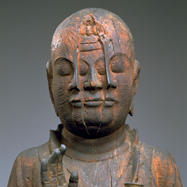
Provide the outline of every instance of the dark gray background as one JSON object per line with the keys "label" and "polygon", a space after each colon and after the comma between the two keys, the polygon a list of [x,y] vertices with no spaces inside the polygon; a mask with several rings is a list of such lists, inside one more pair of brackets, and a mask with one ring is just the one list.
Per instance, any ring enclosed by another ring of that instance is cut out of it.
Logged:
{"label": "dark gray background", "polygon": [[134,117],[128,117],[127,122],[133,128],[138,128],[139,132],[140,140],[148,143],[166,148],[174,156],[180,172],[184,186],[187,184],[187,147],[186,143],[187,137],[187,101],[186,103],[187,87],[186,83],[187,77],[187,35],[187,16],[186,12],[187,5],[186,1],[164,0],[159,0],[155,1],[149,0],[140,1],[136,0],[122,0],[104,1],[100,0],[90,1],[82,1],[62,0],[48,1],[0,1],[0,112],[0,186],[6,186],[14,160],[19,153],[28,148],[40,145],[48,140],[49,129],[55,129],[59,121],[55,114],[49,97],[47,83],[45,68],[46,63],[50,58],[50,45],[52,36],[57,26],[61,22],[68,16],[81,9],[89,7],[100,7],[111,11],[117,14],[126,22],[130,29],[135,40],[136,56],[141,65],[141,73],[140,77],[139,90],[135,98],[135,113]]}

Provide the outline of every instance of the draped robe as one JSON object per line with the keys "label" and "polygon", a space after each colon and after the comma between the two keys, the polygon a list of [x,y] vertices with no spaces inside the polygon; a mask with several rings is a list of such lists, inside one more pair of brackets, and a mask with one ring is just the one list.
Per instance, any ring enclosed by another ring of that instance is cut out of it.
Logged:
{"label": "draped robe", "polygon": [[[79,186],[82,187],[123,187],[125,182],[132,182],[132,181],[144,184],[145,187],[182,187],[182,184],[179,172],[173,157],[169,152],[161,148],[149,145],[143,142],[139,142],[138,133],[136,129],[131,131],[128,125],[124,125],[121,130],[122,134],[121,136],[116,138],[112,143],[107,140],[111,138],[109,137],[101,139],[105,144],[107,146],[114,144],[115,148],[105,152],[102,151],[102,146],[94,142],[95,140],[86,141],[77,137],[75,138],[72,134],[68,134],[72,142],[67,142],[67,137],[63,137],[63,130],[50,131],[50,137],[48,142],[38,147],[36,147],[26,150],[19,154],[14,163],[9,180],[8,187],[42,187],[41,178],[41,159],[48,159],[52,152],[62,144],[62,143],[67,144],[67,149],[62,162],[66,179],[69,179],[70,174],[69,173],[74,170],[77,170],[79,175]],[[139,151],[138,161],[134,175],[133,174],[133,151],[132,147],[136,147]],[[73,143],[74,147],[68,145]],[[90,154],[90,150],[92,150],[92,154]]]}

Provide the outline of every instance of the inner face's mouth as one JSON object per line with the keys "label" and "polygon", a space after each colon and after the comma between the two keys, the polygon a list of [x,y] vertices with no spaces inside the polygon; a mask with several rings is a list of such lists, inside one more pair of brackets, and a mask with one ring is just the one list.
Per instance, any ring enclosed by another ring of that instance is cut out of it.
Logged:
{"label": "inner face's mouth", "polygon": [[84,105],[84,106],[89,107],[96,107],[101,105],[102,103],[103,105],[103,99],[99,98],[87,98],[83,101]]}
{"label": "inner face's mouth", "polygon": [[97,107],[101,105],[105,106],[106,107],[112,107],[116,102],[113,98],[109,97],[105,98],[105,100],[104,100],[101,98],[93,98],[89,97],[89,98],[82,99],[84,100],[82,102],[80,98],[75,98],[70,101],[72,105],[76,108],[80,108],[84,106],[83,105],[86,107]]}

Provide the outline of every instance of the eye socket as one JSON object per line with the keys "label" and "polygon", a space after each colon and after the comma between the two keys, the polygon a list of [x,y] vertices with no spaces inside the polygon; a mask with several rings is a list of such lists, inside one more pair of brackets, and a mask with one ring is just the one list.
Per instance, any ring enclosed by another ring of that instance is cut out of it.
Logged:
{"label": "eye socket", "polygon": [[73,70],[73,69],[72,65],[70,61],[64,58],[60,58],[56,60],[55,63],[55,67],[57,71],[58,74],[62,76],[67,76],[72,74]]}
{"label": "eye socket", "polygon": [[130,62],[128,58],[127,59],[126,55],[122,54],[118,54],[114,56],[110,61],[110,67],[112,72],[117,73],[121,73],[125,72],[128,68],[130,64]]}
{"label": "eye socket", "polygon": [[88,72],[88,66],[86,62],[82,60],[79,61],[79,67],[78,65],[79,70],[79,74],[82,76],[85,76]]}
{"label": "eye socket", "polygon": [[96,65],[97,72],[101,75],[105,75],[106,74],[106,70],[105,65],[104,58],[100,58],[102,59],[97,60]]}

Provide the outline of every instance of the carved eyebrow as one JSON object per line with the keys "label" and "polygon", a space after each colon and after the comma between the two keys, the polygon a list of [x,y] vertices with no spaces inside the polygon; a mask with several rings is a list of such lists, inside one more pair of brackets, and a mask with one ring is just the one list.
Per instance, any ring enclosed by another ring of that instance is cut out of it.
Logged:
{"label": "carved eyebrow", "polygon": [[54,62],[54,66],[58,65],[60,63],[59,60],[64,60],[70,62],[72,64],[73,64],[70,60],[64,57],[57,57]]}
{"label": "carved eyebrow", "polygon": [[115,57],[119,55],[125,56],[128,60],[128,61],[132,63],[132,62],[129,58],[125,53],[116,53],[113,55],[112,56],[109,61],[110,61]]}
{"label": "carved eyebrow", "polygon": [[[94,63],[98,62],[100,60],[104,61],[105,63],[104,59],[104,55],[102,55],[102,56],[98,58],[98,59],[94,61]],[[89,65],[89,63],[83,58],[79,59],[85,62],[85,63]]]}

